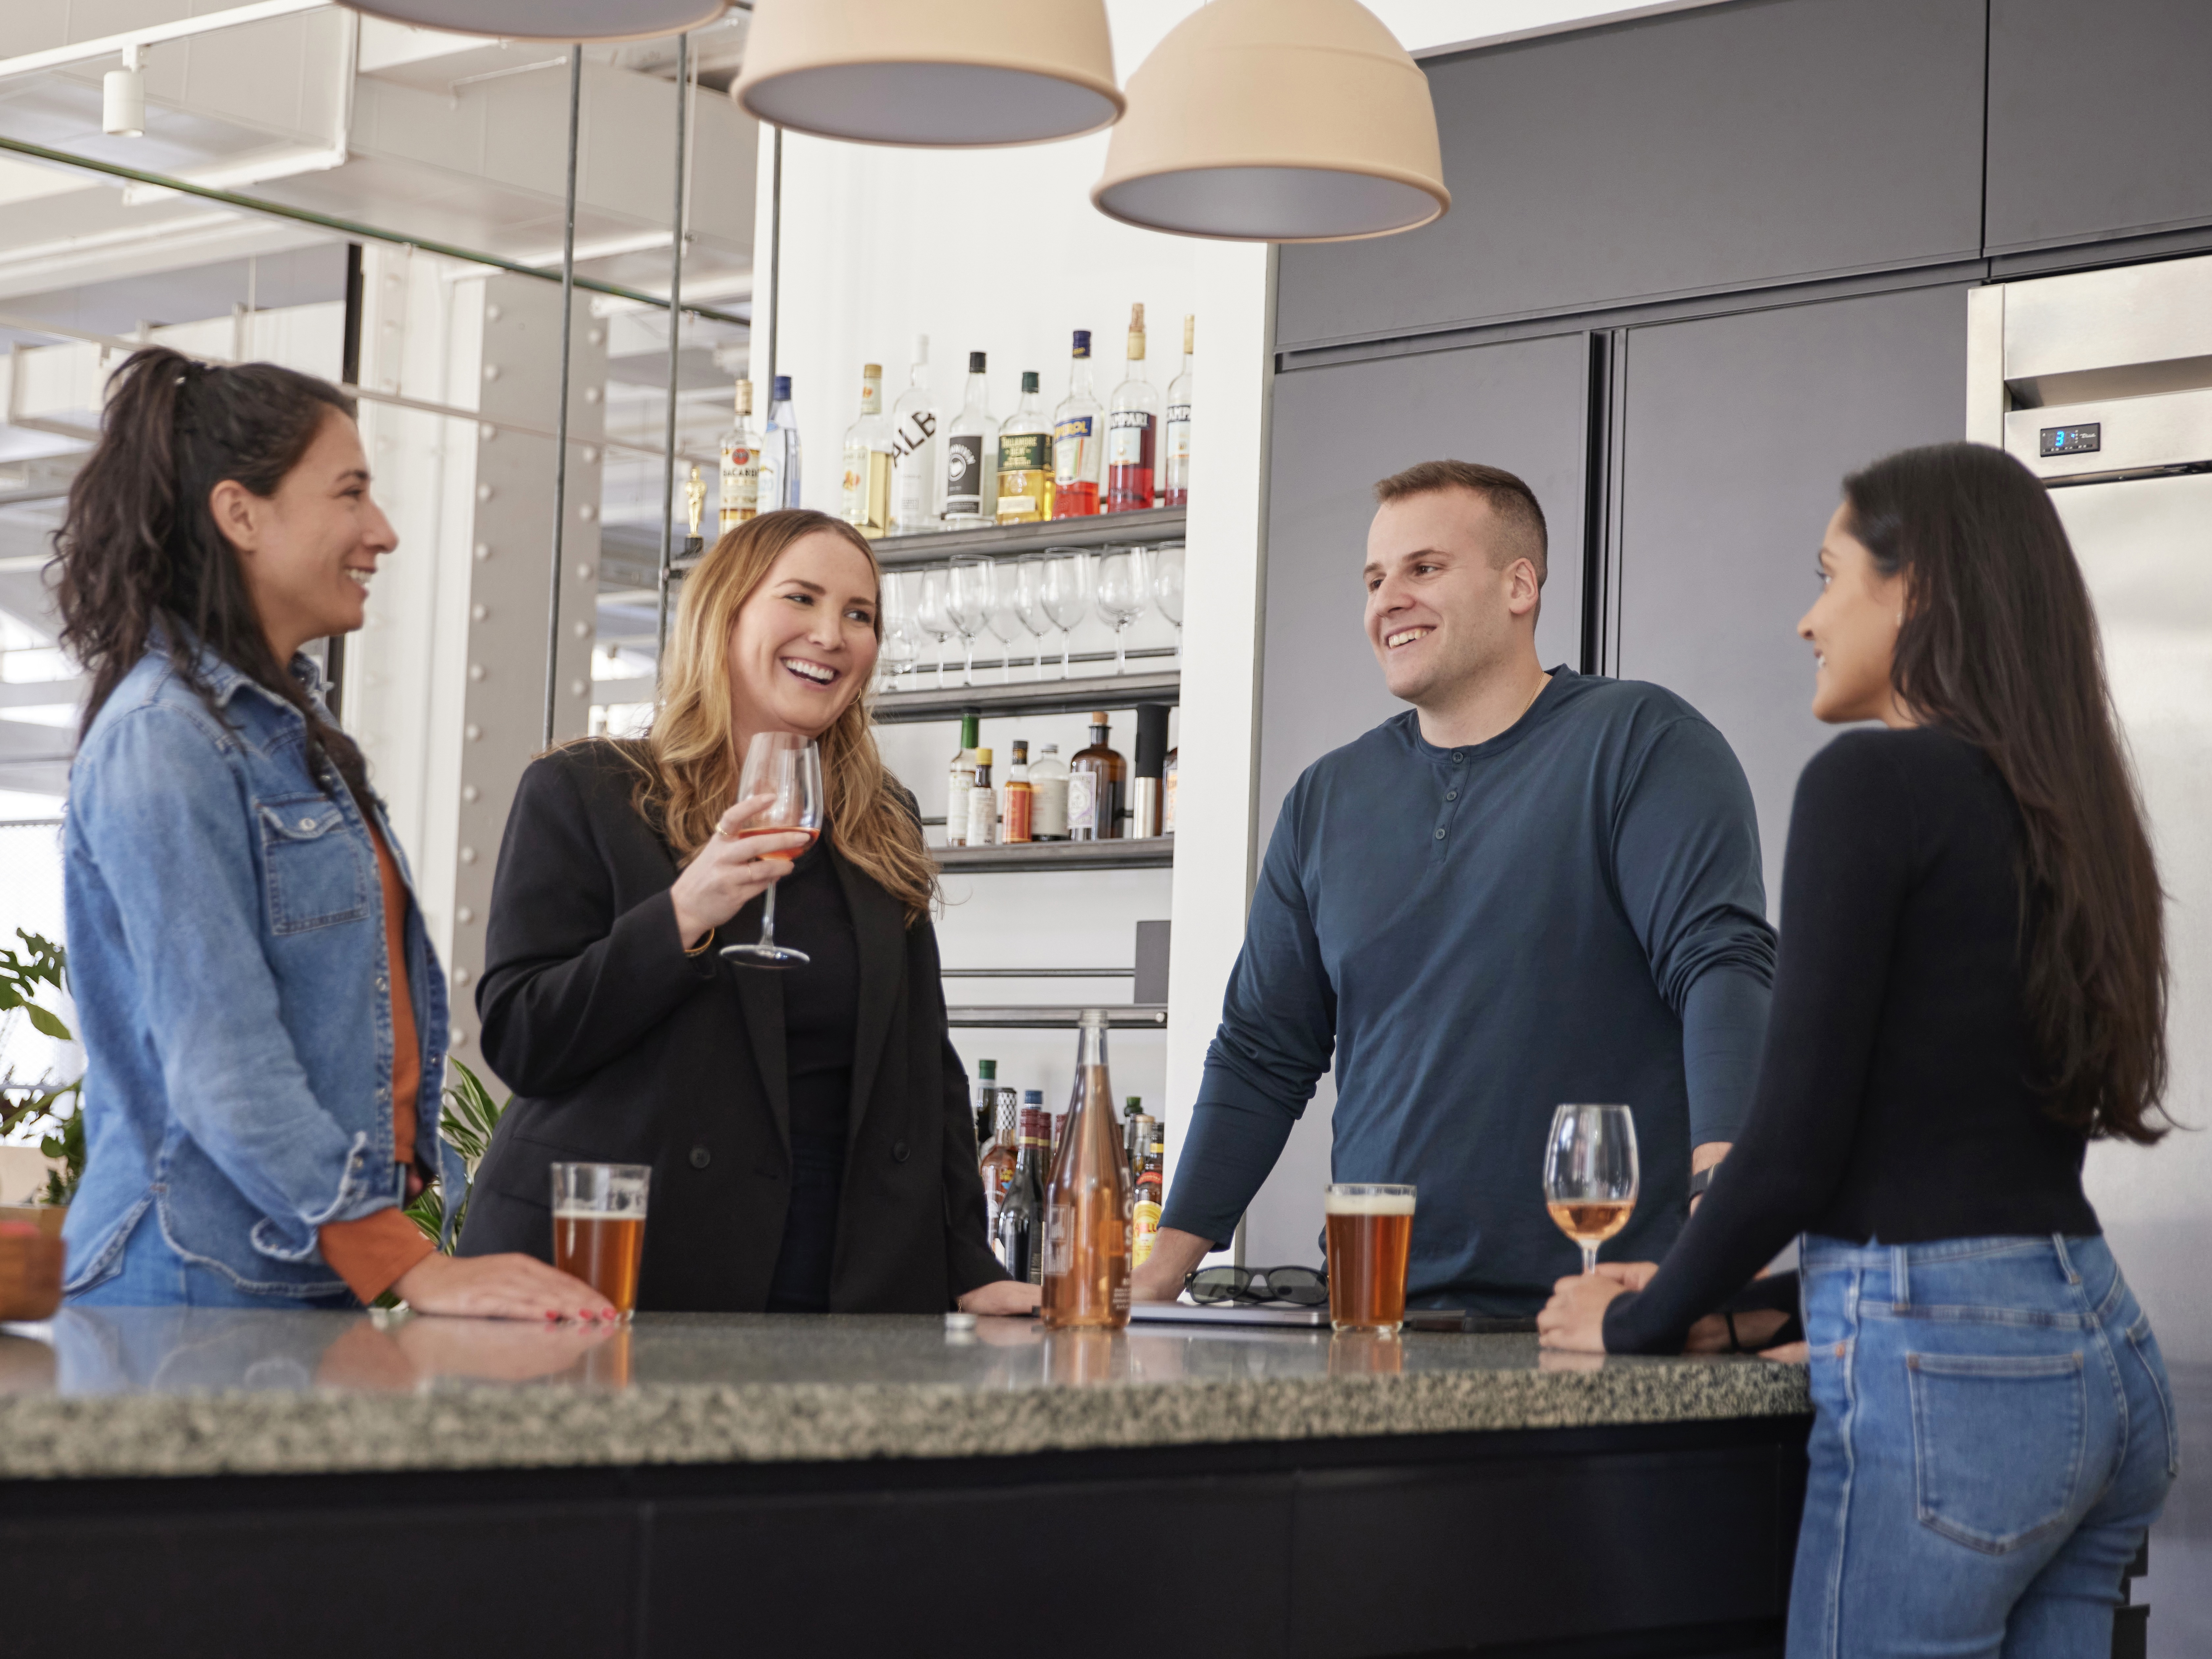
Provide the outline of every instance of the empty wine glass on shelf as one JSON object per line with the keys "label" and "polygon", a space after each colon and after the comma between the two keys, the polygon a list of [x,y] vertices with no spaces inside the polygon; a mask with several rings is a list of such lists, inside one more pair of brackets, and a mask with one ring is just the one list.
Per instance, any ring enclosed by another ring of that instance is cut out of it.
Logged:
{"label": "empty wine glass on shelf", "polygon": [[1037,555],[1022,558],[1017,566],[1016,613],[1031,638],[1034,680],[1042,681],[1042,641],[1053,624],[1044,603],[1045,560]]}
{"label": "empty wine glass on shelf", "polygon": [[1090,610],[1091,577],[1089,554],[1079,550],[1048,550],[1045,556],[1042,593],[1046,613],[1061,632],[1063,680],[1070,678],[1070,630],[1082,620]]}
{"label": "empty wine glass on shelf", "polygon": [[949,571],[933,566],[920,572],[914,615],[917,627],[937,643],[937,688],[945,689],[945,644],[955,630],[948,614]]}
{"label": "empty wine glass on shelf", "polygon": [[946,614],[963,641],[964,654],[963,685],[973,685],[975,641],[986,627],[992,605],[993,562],[987,555],[955,556],[949,567]]}
{"label": "empty wine glass on shelf", "polygon": [[1581,1248],[1583,1274],[1595,1273],[1598,1247],[1626,1226],[1638,1198],[1639,1184],[1638,1155],[1631,1109],[1623,1104],[1562,1104],[1557,1108],[1546,1148],[1543,1182],[1547,1211],[1553,1221]]}
{"label": "empty wine glass on shelf", "polygon": [[1107,553],[1101,560],[1097,579],[1096,605],[1101,617],[1115,628],[1116,674],[1127,672],[1124,629],[1142,616],[1149,607],[1148,557],[1144,549],[1133,548]]}
{"label": "empty wine glass on shelf", "polygon": [[1030,637],[1020,612],[1019,570],[1014,563],[994,561],[991,576],[991,598],[986,622],[990,633],[1003,647],[1001,657],[1002,683],[1010,683],[1014,646]]}
{"label": "empty wine glass on shelf", "polygon": [[[738,788],[739,800],[766,794],[773,799],[755,820],[737,832],[737,839],[803,831],[812,843],[823,822],[824,794],[818,747],[814,740],[793,732],[757,732],[750,742]],[[776,887],[771,884],[764,892],[762,934],[757,944],[724,946],[720,955],[741,965],[776,969],[805,965],[811,959],[804,952],[775,944],[774,931]],[[763,857],[792,862],[805,848],[762,854]]]}
{"label": "empty wine glass on shelf", "polygon": [[1175,626],[1176,632],[1176,660],[1179,668],[1182,661],[1185,591],[1185,549],[1182,544],[1172,544],[1154,550],[1152,586],[1153,599],[1161,615]]}

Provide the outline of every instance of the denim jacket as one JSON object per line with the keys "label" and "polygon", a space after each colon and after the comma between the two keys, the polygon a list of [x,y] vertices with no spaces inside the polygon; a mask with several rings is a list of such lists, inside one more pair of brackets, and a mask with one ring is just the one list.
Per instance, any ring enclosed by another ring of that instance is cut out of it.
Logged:
{"label": "denim jacket", "polygon": [[[199,662],[222,720],[181,680],[158,641],[118,684],[87,731],[73,765],[64,839],[66,922],[72,986],[85,1046],[86,1171],[65,1224],[70,1291],[86,1289],[119,1270],[125,1242],[151,1205],[167,1241],[182,1256],[276,1303],[345,1291],[317,1247],[321,1224],[357,1219],[400,1200],[392,1105],[393,1030],[381,885],[368,824],[333,767],[311,771],[301,712],[210,652]],[[442,975],[418,908],[410,902],[404,930],[407,975],[421,1051],[416,1146],[436,1149],[447,1193],[461,1189],[461,1161],[437,1134],[448,1014]],[[319,671],[297,658],[291,670],[319,701]],[[378,823],[405,882],[405,863],[377,801]]]}

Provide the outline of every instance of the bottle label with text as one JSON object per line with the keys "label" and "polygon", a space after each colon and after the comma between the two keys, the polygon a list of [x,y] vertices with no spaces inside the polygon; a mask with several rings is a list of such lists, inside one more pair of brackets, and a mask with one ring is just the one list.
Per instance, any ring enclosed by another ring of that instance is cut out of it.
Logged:
{"label": "bottle label with text", "polygon": [[1071,775],[1067,782],[1066,825],[1068,831],[1091,831],[1097,830],[1096,818],[1097,793],[1093,778],[1086,774],[1078,773]]}
{"label": "bottle label with text", "polygon": [[947,514],[978,514],[981,508],[981,492],[984,474],[983,440],[980,434],[949,437],[946,446],[946,490],[945,509]]}

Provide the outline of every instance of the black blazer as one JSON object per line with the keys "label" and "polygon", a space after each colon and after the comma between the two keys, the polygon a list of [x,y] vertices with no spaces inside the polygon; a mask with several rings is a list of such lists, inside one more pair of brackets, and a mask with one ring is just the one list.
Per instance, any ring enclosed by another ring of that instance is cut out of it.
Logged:
{"label": "black blazer", "polygon": [[[714,951],[687,958],[673,915],[674,852],[630,804],[637,775],[609,741],[570,746],[538,759],[526,770],[506,826],[487,927],[486,966],[477,992],[485,1059],[516,1094],[478,1170],[459,1248],[463,1255],[517,1250],[550,1260],[550,1164],[559,1160],[636,1163],[653,1166],[639,1307],[649,1310],[762,1310],[781,1247],[791,1187],[782,976],[726,964]],[[851,913],[859,953],[858,1039],[830,1302],[838,1312],[943,1312],[964,1291],[1007,1275],[989,1250],[967,1078],[949,1039],[936,939],[928,921],[908,927],[901,903],[830,845],[828,850]],[[716,944],[757,936],[757,898],[722,927]]]}

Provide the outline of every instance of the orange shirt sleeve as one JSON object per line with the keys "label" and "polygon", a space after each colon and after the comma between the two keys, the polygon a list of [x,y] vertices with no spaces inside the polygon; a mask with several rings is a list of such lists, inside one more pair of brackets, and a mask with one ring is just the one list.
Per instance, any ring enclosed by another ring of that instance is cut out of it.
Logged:
{"label": "orange shirt sleeve", "polygon": [[[392,1094],[395,1161],[411,1166],[415,1160],[417,1125],[416,1104],[422,1079],[420,1044],[414,1013],[404,943],[410,898],[387,846],[373,820],[369,825],[376,852],[383,902],[393,1040]],[[326,1224],[319,1230],[319,1244],[325,1259],[364,1304],[372,1302],[435,1248],[410,1219],[395,1206],[354,1221]]]}

